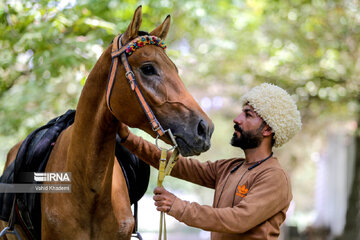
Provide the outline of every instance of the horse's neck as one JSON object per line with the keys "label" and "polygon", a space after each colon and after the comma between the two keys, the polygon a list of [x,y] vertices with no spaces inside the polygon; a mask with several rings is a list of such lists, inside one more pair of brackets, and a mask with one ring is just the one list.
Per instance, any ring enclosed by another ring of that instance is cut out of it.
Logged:
{"label": "horse's neck", "polygon": [[90,190],[98,192],[104,184],[111,185],[107,182],[111,180],[112,170],[114,158],[116,133],[118,122],[113,116],[107,108],[105,100],[106,83],[110,68],[111,60],[109,51],[106,51],[100,58],[89,75],[79,100],[74,124],[72,128],[71,139],[67,160],[67,167],[73,174],[73,179],[77,181],[84,181],[84,185],[81,183],[78,185],[87,186]]}

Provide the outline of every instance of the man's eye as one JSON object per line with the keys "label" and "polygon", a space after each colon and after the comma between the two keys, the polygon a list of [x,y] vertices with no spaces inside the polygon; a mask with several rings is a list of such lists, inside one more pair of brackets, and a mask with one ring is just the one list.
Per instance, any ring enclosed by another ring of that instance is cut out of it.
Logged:
{"label": "man's eye", "polygon": [[146,75],[153,75],[157,74],[156,69],[151,65],[146,65],[141,67],[141,71]]}

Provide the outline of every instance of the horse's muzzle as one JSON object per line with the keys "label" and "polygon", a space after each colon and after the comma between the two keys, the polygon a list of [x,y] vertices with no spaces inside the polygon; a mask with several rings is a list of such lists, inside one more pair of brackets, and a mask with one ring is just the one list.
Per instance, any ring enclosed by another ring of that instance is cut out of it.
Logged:
{"label": "horse's muzzle", "polygon": [[207,151],[211,145],[210,139],[214,130],[214,126],[211,120],[207,121],[203,119],[200,119],[192,130],[188,129],[185,127],[181,128],[177,128],[174,133],[181,155],[185,157],[195,155],[199,155],[203,152]]}

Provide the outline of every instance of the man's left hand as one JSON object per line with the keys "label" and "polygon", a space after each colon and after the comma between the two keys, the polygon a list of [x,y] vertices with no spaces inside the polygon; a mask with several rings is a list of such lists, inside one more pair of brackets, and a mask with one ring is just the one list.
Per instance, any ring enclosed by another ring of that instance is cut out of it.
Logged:
{"label": "man's left hand", "polygon": [[176,198],[177,197],[173,194],[169,192],[162,187],[156,187],[154,190],[154,194],[155,194],[153,198],[155,201],[155,206],[157,206],[156,210],[157,209],[158,211],[167,212],[167,214],[170,210]]}

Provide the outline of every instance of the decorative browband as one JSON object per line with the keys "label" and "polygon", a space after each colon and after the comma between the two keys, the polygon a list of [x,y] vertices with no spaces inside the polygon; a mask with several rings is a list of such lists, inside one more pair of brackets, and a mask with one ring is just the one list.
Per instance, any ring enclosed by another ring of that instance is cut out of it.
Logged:
{"label": "decorative browband", "polygon": [[166,49],[166,45],[164,41],[159,38],[155,36],[151,36],[145,35],[147,36],[141,36],[137,38],[130,42],[128,46],[125,51],[128,56],[130,56],[135,50],[147,45],[155,45],[160,47],[164,49],[164,50]]}

